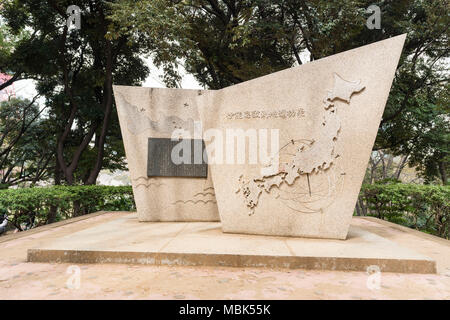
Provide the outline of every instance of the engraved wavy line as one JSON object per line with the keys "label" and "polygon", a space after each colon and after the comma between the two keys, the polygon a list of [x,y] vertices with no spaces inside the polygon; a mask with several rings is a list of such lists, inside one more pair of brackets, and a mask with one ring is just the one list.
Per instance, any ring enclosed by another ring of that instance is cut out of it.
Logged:
{"label": "engraved wavy line", "polygon": [[151,183],[147,183],[149,184],[144,183],[140,183],[135,185],[135,187],[143,186],[147,188],[151,187],[149,186],[161,187],[159,186],[164,186],[167,184],[161,183],[157,183],[153,182]]}
{"label": "engraved wavy line", "polygon": [[193,195],[195,197],[199,195],[201,195],[205,196],[210,195],[215,196],[215,193],[207,192],[200,192]]}
{"label": "engraved wavy line", "polygon": [[140,179],[143,179],[147,181],[149,179],[147,177],[141,176],[139,177],[131,180],[136,181]]}
{"label": "engraved wavy line", "polygon": [[206,204],[210,202],[212,203],[216,203],[216,201],[214,200],[197,200],[195,201],[190,199],[188,200],[178,200],[172,203],[172,205],[174,205],[178,203],[182,203],[184,204],[191,203],[196,204],[200,202],[203,202],[201,203]]}
{"label": "engraved wavy line", "polygon": [[[142,176],[139,177],[134,179],[132,179],[133,184],[134,182],[135,184],[136,182],[135,187],[144,186],[147,188],[148,188],[151,186],[159,187],[167,185],[165,183],[157,181],[153,182],[149,181],[149,178]],[[144,182],[136,183],[138,181],[142,179],[146,181]]]}

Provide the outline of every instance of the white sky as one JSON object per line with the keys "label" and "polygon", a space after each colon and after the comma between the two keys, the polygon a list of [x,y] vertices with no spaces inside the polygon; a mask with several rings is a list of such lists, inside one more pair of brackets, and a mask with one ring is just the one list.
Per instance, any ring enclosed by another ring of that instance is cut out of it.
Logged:
{"label": "white sky", "polygon": [[[154,66],[150,58],[148,59],[144,59],[148,65],[150,69],[150,74],[141,86],[145,87],[153,87],[162,88],[166,87],[160,77],[160,76],[164,75],[162,71]],[[37,94],[33,80],[22,80],[14,82],[14,86],[15,92],[17,97],[19,97],[31,99]],[[184,89],[203,89],[200,85],[192,75],[186,74],[183,69],[182,75],[183,75],[181,86]],[[44,97],[38,100],[42,105],[44,102]]]}
{"label": "white sky", "polygon": [[[147,58],[149,59],[144,59],[149,67],[150,69],[150,74],[148,78],[144,82],[142,86],[145,87],[151,87],[164,88],[166,87],[161,78],[163,74],[162,70],[158,69],[152,62],[151,58]],[[181,86],[181,88],[186,89],[204,89],[200,85],[192,75],[188,74],[183,70],[180,71],[183,76]]]}
{"label": "white sky", "polygon": [[[162,70],[157,68],[152,62],[151,58],[144,59],[150,69],[150,73],[146,80],[142,84],[143,87],[151,87],[164,88],[166,87],[161,78],[163,74]],[[37,94],[34,84],[32,80],[21,80],[15,82],[14,85],[16,96],[31,99]],[[192,75],[188,74],[183,70],[181,68],[182,79],[181,88],[186,89],[203,89],[201,86]],[[302,61],[309,62],[309,52],[305,51],[300,54]],[[42,106],[45,99],[40,97],[39,102]]]}

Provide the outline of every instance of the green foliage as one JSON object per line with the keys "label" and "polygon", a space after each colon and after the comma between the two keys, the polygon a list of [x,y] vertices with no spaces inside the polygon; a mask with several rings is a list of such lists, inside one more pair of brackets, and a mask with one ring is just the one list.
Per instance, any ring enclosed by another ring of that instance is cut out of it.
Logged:
{"label": "green foliage", "polygon": [[131,41],[145,37],[149,37],[149,48],[155,65],[163,68],[165,73],[164,80],[167,85],[173,87],[178,86],[180,78],[178,68],[181,64],[190,73],[204,86],[213,89],[218,89],[287,68],[295,62],[290,48],[291,44],[284,35],[283,20],[278,17],[278,7],[265,0],[214,1],[194,0],[182,1],[160,0],[124,0],[113,4],[110,19],[116,23],[109,36],[114,37],[125,33]]}
{"label": "green foliage", "polygon": [[[46,113],[48,114],[47,135],[40,136],[41,140],[52,139],[54,145],[51,149],[55,155],[51,164],[58,163],[54,172],[56,185],[64,178],[68,184],[94,184],[101,169],[125,169],[125,156],[112,90],[112,84],[131,85],[139,85],[147,77],[149,70],[141,56],[147,52],[146,39],[129,42],[126,36],[120,36],[111,40],[105,39],[111,22],[106,17],[111,13],[105,1],[69,0],[37,2],[33,0],[16,1],[12,0],[3,0],[0,6],[0,34],[13,31],[17,33],[30,30],[31,35],[11,44],[14,48],[5,56],[0,55],[0,70],[7,70],[12,75],[35,80],[37,90],[45,99]],[[68,29],[66,25],[66,9],[71,5],[78,5],[82,12],[80,29]]]}
{"label": "green foliage", "polygon": [[[7,210],[9,219],[14,227],[22,230],[73,217],[98,211],[130,211],[135,210],[135,206],[131,186],[121,186],[117,187],[109,186],[52,186],[54,187],[12,189],[0,190],[0,211]],[[56,216],[56,220],[51,217],[53,209]]]}
{"label": "green foliage", "polygon": [[450,186],[445,186],[392,183],[363,185],[360,194],[360,198],[364,202],[368,209],[368,215],[375,216],[379,218],[403,225],[448,239],[450,235]]}
{"label": "green foliage", "polygon": [[[11,225],[22,230],[73,217],[98,211],[134,211],[135,207],[131,186],[53,186],[55,187],[14,189],[0,190],[0,212],[7,212]],[[403,225],[448,239],[450,235],[450,187],[398,183],[387,179],[384,183],[363,185],[360,194],[360,198],[368,208],[367,214],[373,216]],[[57,217],[52,217],[52,211]]]}
{"label": "green foliage", "polygon": [[[116,23],[109,36],[127,35],[131,41],[145,37],[151,38],[149,49],[156,65],[163,67],[165,74],[164,80],[168,86],[176,86],[179,81],[178,66],[182,66],[204,86],[213,89],[221,88],[290,67],[405,33],[407,37],[376,141],[375,150],[390,149],[394,154],[406,156],[410,165],[415,166],[428,181],[439,179],[446,185],[450,153],[448,148],[449,132],[448,60],[450,56],[448,0],[401,0],[393,1],[351,0],[330,1],[326,0],[306,1],[302,0],[123,0],[113,4],[110,18]],[[381,30],[370,30],[366,27],[367,9],[373,3],[381,8]]]}
{"label": "green foliage", "polygon": [[51,161],[54,157],[52,152],[55,144],[55,140],[50,138],[48,119],[43,118],[41,115],[44,109],[40,109],[36,102],[24,99],[12,98],[11,99],[0,103],[0,183],[9,186],[24,183],[34,184],[49,177],[49,170],[51,170]]}
{"label": "green foliage", "polygon": [[[18,62],[15,58],[17,57],[15,51],[17,47],[23,46],[30,40],[31,36],[29,31],[24,29],[14,30],[13,28],[9,28],[6,24],[4,24],[0,16],[0,70],[3,72],[16,72],[19,68],[23,71],[23,66],[19,66]],[[10,63],[14,61],[14,64]]]}
{"label": "green foliage", "polygon": [[[417,166],[420,175],[425,179],[426,183],[430,183],[436,180],[441,180],[444,185],[448,184],[448,172],[450,168],[450,87],[448,83],[437,92],[435,97],[431,97],[422,103],[424,107],[417,111],[417,120],[413,132],[416,136],[413,145],[409,145],[411,152],[410,164]],[[405,152],[406,147],[400,152]],[[415,133],[420,130],[420,134]],[[430,126],[429,122],[433,123]]]}

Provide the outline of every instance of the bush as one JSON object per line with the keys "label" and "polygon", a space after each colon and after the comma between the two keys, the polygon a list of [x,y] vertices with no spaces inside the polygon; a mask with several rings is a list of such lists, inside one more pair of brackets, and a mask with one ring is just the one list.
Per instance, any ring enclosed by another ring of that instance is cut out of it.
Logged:
{"label": "bush", "polygon": [[[0,190],[0,213],[6,212],[10,222],[9,226],[22,230],[73,217],[98,211],[135,211],[135,206],[131,186],[54,186],[43,188],[29,188]],[[380,184],[364,185],[361,189],[358,205],[363,207],[367,215],[373,216],[449,239],[450,209],[450,186],[444,186],[407,184],[391,182]]]}
{"label": "bush", "polygon": [[131,186],[121,186],[117,187],[107,186],[52,186],[54,187],[12,189],[0,190],[0,211],[6,210],[8,214],[8,219],[10,222],[10,226],[17,228],[21,231],[49,223],[102,210],[107,211],[130,211],[135,210],[135,206]]}
{"label": "bush", "polygon": [[394,183],[387,184],[383,184],[363,185],[360,194],[359,204],[365,206],[368,215],[370,215],[432,234],[449,239],[450,211],[450,186],[425,185]]}

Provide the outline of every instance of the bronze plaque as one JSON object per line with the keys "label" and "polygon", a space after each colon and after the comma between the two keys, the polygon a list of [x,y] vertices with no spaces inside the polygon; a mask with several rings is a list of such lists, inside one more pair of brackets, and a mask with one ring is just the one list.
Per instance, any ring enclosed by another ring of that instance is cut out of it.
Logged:
{"label": "bronze plaque", "polygon": [[[203,157],[205,149],[205,144],[203,140],[199,139],[192,139],[172,140],[169,138],[148,138],[148,154],[147,177],[190,177],[207,178],[207,164]],[[175,155],[172,157],[172,152]]]}

